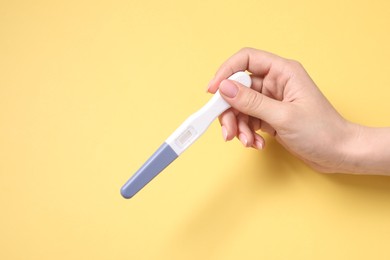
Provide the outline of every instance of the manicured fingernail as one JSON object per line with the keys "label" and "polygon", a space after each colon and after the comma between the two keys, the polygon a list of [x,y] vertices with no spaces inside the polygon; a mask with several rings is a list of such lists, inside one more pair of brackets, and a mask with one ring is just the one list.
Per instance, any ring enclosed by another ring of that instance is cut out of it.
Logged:
{"label": "manicured fingernail", "polygon": [[248,141],[248,140],[245,134],[240,134],[239,137],[239,139],[245,147],[247,147]]}
{"label": "manicured fingernail", "polygon": [[234,98],[237,94],[238,90],[237,86],[235,84],[228,80],[223,80],[219,87],[219,91],[224,95],[230,98]]}
{"label": "manicured fingernail", "polygon": [[223,137],[226,143],[228,135],[228,134],[227,130],[225,126],[222,126],[222,131]]}
{"label": "manicured fingernail", "polygon": [[210,88],[214,82],[215,79],[213,78],[209,83],[206,89],[206,93],[207,91],[208,93]]}
{"label": "manicured fingernail", "polygon": [[263,148],[263,143],[259,141],[255,141],[254,145],[256,149],[257,148],[258,150],[262,150]]}

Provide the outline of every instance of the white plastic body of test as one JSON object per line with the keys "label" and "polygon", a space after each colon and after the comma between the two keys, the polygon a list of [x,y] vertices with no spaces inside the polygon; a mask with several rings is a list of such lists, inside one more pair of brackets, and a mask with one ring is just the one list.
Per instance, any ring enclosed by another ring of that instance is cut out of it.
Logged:
{"label": "white plastic body of test", "polygon": [[[217,91],[209,102],[204,105],[200,110],[190,116],[187,120],[183,122],[181,126],[174,131],[168,138],[165,142],[171,147],[178,156],[183,152],[195,141],[203,134],[214,120],[221,114],[226,110],[231,107],[220,95],[219,91]],[[238,72],[229,77],[230,80],[236,81],[247,87],[251,87],[251,78],[247,73],[243,72]]]}

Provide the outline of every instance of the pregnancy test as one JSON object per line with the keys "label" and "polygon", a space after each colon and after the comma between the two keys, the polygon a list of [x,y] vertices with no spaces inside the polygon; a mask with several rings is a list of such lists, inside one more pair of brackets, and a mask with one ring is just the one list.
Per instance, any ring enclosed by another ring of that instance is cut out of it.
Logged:
{"label": "pregnancy test", "polygon": [[[226,110],[231,107],[220,95],[218,90],[211,99],[199,110],[184,121],[166,140],[157,150],[142,166],[124,185],[121,189],[121,193],[124,198],[131,198],[163,170],[179,156],[201,136],[215,119]],[[238,72],[229,77],[229,79],[238,82],[247,87],[251,87],[251,78],[246,72]]]}

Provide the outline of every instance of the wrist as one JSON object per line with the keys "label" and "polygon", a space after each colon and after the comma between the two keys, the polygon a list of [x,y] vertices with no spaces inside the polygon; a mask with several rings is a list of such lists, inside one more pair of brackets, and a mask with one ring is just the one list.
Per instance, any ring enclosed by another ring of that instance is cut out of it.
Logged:
{"label": "wrist", "polygon": [[339,153],[343,159],[343,160],[339,167],[336,171],[343,173],[359,173],[361,170],[360,165],[360,158],[364,156],[362,151],[360,151],[359,146],[361,142],[362,136],[364,133],[364,126],[350,122],[346,121],[346,125],[343,140],[339,148]]}
{"label": "wrist", "polygon": [[341,148],[341,153],[344,159],[337,172],[360,174],[373,174],[390,175],[390,128],[381,128],[369,127],[349,122],[347,124],[347,129],[343,144]]}

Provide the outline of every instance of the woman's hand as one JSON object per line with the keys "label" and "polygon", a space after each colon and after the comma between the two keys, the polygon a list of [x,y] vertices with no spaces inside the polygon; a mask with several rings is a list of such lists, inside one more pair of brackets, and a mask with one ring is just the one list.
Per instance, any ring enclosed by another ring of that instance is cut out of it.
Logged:
{"label": "woman's hand", "polygon": [[[244,146],[262,149],[265,144],[264,138],[256,131],[261,130],[276,138],[285,148],[315,169],[322,172],[360,172],[356,167],[356,154],[353,150],[361,136],[364,127],[349,122],[342,117],[333,107],[317,87],[300,63],[274,55],[270,53],[250,48],[244,48],[230,58],[220,67],[215,76],[211,81],[208,88],[209,92],[214,93],[219,89],[222,96],[232,107],[219,117],[225,141],[238,137]],[[236,72],[246,70],[251,73],[252,83],[251,90],[234,81],[226,80],[229,76]]]}

